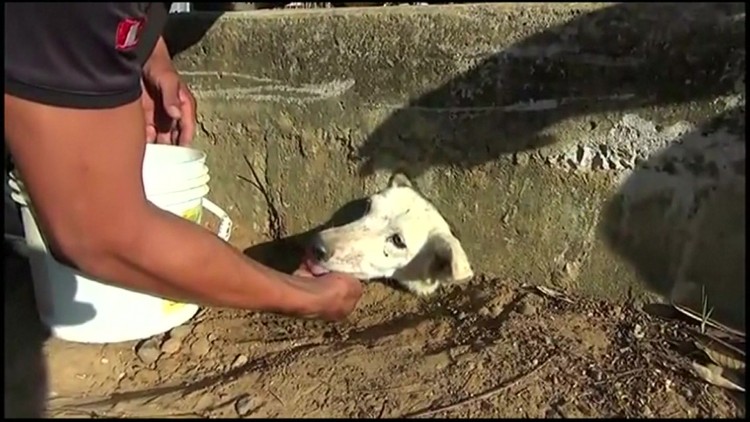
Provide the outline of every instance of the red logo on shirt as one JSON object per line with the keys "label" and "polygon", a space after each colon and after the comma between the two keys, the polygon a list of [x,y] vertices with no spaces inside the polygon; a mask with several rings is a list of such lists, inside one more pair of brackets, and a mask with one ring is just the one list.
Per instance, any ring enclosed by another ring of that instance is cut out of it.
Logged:
{"label": "red logo on shirt", "polygon": [[117,50],[127,50],[135,47],[138,43],[140,34],[145,25],[145,18],[126,18],[119,23],[117,27],[115,45]]}

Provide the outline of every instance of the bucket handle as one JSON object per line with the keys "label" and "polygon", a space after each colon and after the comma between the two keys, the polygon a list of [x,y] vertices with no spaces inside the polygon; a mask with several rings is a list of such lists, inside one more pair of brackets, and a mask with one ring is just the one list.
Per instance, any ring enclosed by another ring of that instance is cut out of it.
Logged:
{"label": "bucket handle", "polygon": [[220,207],[213,202],[206,198],[203,198],[203,205],[204,209],[210,212],[220,219],[220,223],[217,232],[218,237],[225,241],[229,241],[231,234],[233,223],[228,214]]}

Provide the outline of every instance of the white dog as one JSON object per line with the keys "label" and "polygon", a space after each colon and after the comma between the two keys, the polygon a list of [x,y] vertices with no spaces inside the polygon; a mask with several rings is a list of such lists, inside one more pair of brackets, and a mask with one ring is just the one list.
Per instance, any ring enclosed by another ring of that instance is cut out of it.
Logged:
{"label": "white dog", "polygon": [[362,218],[346,225],[323,230],[314,237],[306,262],[309,270],[317,276],[332,271],[346,273],[363,280],[382,279],[393,279],[410,291],[419,295],[428,295],[435,292],[442,284],[460,282],[472,278],[474,274],[464,249],[446,221],[433,204],[417,191],[411,181],[403,174],[397,173],[392,176],[386,189],[368,198],[368,210]]}

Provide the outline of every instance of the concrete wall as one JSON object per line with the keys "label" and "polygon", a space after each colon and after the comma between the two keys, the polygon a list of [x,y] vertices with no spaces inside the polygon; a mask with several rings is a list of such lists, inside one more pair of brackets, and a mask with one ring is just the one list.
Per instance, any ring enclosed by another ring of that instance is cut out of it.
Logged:
{"label": "concrete wall", "polygon": [[[301,232],[326,220],[333,211],[348,201],[379,189],[394,169],[405,168],[457,227],[478,271],[514,283],[544,283],[616,298],[643,298],[646,291],[698,303],[705,295],[717,318],[743,329],[745,318],[745,4],[506,4],[253,12],[175,15],[167,33],[178,64],[199,98],[200,126],[198,145],[210,151],[213,199],[229,208],[238,223],[238,247]],[[242,178],[252,178],[246,156],[269,198]]]}

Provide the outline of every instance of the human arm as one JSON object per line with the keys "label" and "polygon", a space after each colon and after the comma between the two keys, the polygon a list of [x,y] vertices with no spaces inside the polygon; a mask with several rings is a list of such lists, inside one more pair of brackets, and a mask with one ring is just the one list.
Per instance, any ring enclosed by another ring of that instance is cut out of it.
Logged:
{"label": "human arm", "polygon": [[141,178],[141,165],[144,153],[142,109],[137,101],[116,108],[100,110],[65,109],[30,102],[6,94],[4,103],[6,140],[35,208],[36,214],[53,251],[60,257],[89,274],[129,288],[182,300],[197,301],[203,304],[305,316],[318,316],[335,319],[344,315],[326,315],[327,301],[335,302],[316,280],[305,280],[277,272],[252,261],[205,229],[160,209],[146,201]]}

